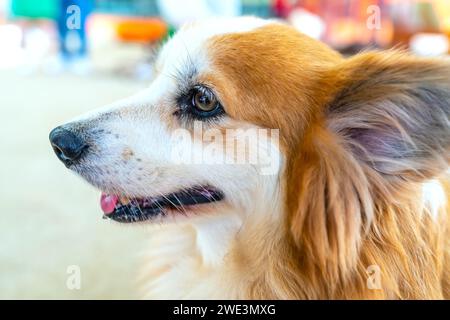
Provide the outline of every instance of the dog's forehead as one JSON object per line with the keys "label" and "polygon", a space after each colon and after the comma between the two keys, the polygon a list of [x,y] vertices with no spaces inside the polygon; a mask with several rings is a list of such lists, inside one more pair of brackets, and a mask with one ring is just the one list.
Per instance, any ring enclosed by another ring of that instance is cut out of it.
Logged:
{"label": "dog's forehead", "polygon": [[161,50],[155,67],[166,74],[180,73],[188,69],[199,72],[208,67],[208,58],[207,45],[209,40],[214,37],[226,34],[248,32],[275,22],[270,20],[265,20],[253,17],[243,17],[239,18],[233,18],[212,20],[208,20],[187,24],[180,29],[164,46]]}

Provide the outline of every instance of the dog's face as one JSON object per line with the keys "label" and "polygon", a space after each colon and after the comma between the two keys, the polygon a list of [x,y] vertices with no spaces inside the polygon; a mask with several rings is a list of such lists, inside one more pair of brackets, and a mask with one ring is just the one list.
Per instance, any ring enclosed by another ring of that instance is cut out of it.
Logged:
{"label": "dog's face", "polygon": [[[280,149],[278,132],[276,124],[264,123],[250,119],[243,114],[247,108],[266,108],[266,101],[254,101],[260,98],[251,94],[254,90],[237,81],[234,68],[254,68],[245,65],[247,57],[241,57],[239,61],[227,61],[233,57],[219,56],[220,51],[233,55],[241,41],[225,40],[227,47],[222,51],[220,37],[226,32],[250,33],[254,30],[264,26],[267,22],[255,19],[242,19],[213,24],[188,25],[163,47],[155,64],[155,77],[148,89],[134,96],[77,119],[54,130],[51,135],[52,144],[59,158],[71,169],[102,191],[101,205],[106,217],[121,222],[152,221],[176,217],[232,213],[248,214],[265,211],[276,204],[272,199],[279,196],[278,178],[283,159]],[[268,74],[258,81],[269,81],[273,75]],[[264,46],[270,45],[270,37],[268,33]],[[228,65],[237,63],[232,70],[225,70]],[[277,92],[267,93],[275,97],[281,94]]]}

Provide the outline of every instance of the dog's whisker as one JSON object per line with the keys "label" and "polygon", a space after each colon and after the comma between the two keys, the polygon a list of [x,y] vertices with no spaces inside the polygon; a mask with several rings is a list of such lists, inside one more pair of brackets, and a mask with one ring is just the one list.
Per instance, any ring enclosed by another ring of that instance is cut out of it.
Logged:
{"label": "dog's whisker", "polygon": [[[162,197],[170,203],[176,210],[185,214],[187,214],[187,213],[184,207],[176,195],[174,193],[174,196],[180,204],[180,205],[177,205],[172,201],[165,195],[160,193]],[[181,204],[181,212],[180,210],[180,206]]]}
{"label": "dog's whisker", "polygon": [[207,193],[209,198],[211,198],[215,201],[219,201],[218,197],[217,199],[215,195],[215,194],[210,192],[210,190],[208,190],[205,186],[201,186],[202,189]]}

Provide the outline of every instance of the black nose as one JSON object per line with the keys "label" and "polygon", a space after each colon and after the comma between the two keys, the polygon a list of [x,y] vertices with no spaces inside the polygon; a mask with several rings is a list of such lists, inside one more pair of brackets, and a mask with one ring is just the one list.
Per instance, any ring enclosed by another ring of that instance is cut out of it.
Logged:
{"label": "black nose", "polygon": [[81,157],[83,153],[88,147],[81,138],[71,131],[61,127],[57,127],[50,132],[49,138],[53,149],[59,159],[67,166],[72,164]]}

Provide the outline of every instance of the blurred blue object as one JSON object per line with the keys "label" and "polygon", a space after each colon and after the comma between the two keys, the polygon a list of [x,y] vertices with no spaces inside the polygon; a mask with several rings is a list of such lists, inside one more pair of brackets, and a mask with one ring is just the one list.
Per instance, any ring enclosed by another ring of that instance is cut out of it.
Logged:
{"label": "blurred blue object", "polygon": [[87,53],[86,21],[89,15],[93,11],[94,5],[93,0],[60,0],[59,17],[57,21],[60,43],[60,49],[63,57],[66,61],[75,58],[85,57]]}
{"label": "blurred blue object", "polygon": [[265,18],[273,17],[273,13],[271,5],[271,0],[242,0],[242,15],[250,15],[257,16]]}
{"label": "blurred blue object", "polygon": [[121,15],[144,16],[159,16],[159,11],[158,6],[156,0],[95,0],[95,10],[99,12],[115,14]]}

